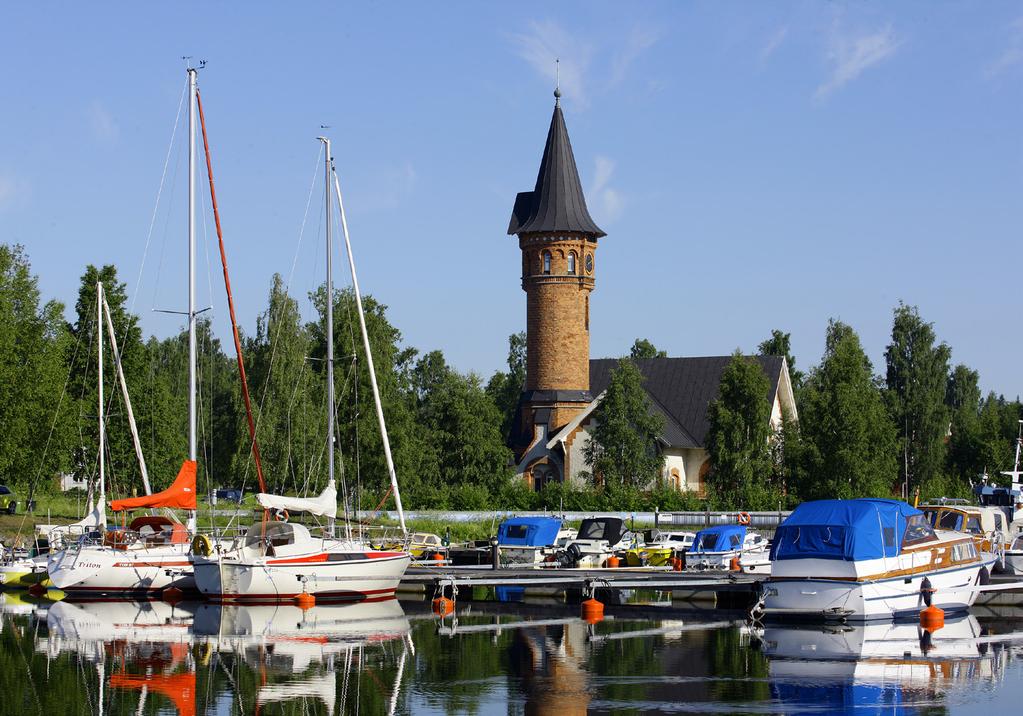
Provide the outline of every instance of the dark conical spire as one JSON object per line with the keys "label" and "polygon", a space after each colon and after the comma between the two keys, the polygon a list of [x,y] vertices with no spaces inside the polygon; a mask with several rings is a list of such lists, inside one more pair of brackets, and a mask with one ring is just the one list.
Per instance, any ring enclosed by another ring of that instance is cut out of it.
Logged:
{"label": "dark conical spire", "polygon": [[571,232],[585,234],[597,239],[606,235],[594,222],[588,212],[560,103],[557,99],[560,92],[556,91],[556,103],[534,191],[518,193],[508,231],[509,235],[530,232]]}

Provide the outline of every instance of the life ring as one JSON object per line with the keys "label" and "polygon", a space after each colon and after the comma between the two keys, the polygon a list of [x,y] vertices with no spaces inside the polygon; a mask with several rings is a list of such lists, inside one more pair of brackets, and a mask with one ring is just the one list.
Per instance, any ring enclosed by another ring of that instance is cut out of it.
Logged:
{"label": "life ring", "polygon": [[193,539],[191,545],[191,549],[194,554],[204,557],[209,557],[212,553],[212,543],[209,537],[204,534],[197,534]]}
{"label": "life ring", "polygon": [[751,515],[747,512],[738,512],[738,523],[741,525],[748,526],[751,522]]}

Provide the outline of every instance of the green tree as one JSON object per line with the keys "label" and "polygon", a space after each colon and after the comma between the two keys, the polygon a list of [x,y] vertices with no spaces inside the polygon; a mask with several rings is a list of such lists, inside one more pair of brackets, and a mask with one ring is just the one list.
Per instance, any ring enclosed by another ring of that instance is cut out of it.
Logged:
{"label": "green tree", "polygon": [[978,371],[969,369],[966,365],[958,364],[948,377],[945,401],[951,415],[951,424],[947,458],[949,474],[965,484],[977,477],[984,467],[981,456],[980,414],[981,396]]}
{"label": "green tree", "polygon": [[831,320],[828,327],[825,352],[820,365],[810,373],[801,392],[800,423],[802,442],[802,478],[796,489],[802,499],[847,498],[866,496],[882,497],[890,495],[897,472],[894,427],[886,409],[880,388],[858,337],[847,325]]}
{"label": "green tree", "polygon": [[524,331],[509,336],[509,348],[507,360],[508,372],[499,371],[494,373],[487,385],[486,391],[498,408],[502,417],[501,428],[506,444],[510,442],[511,434],[514,428],[519,400],[525,387],[526,369],[526,335]]}
{"label": "green tree", "polygon": [[413,370],[418,426],[428,438],[437,461],[438,488],[470,485],[482,488],[494,495],[512,476],[510,465],[511,453],[505,445],[500,429],[501,417],[497,407],[474,374],[462,375],[449,367],[440,351],[434,351],[423,356]]}
{"label": "green tree", "polygon": [[754,509],[777,507],[779,492],[771,486],[772,467],[770,448],[771,431],[770,422],[770,382],[758,362],[744,356],[737,350],[723,372],[718,397],[708,406],[709,429],[707,441],[711,468],[707,478],[716,498],[724,507]]}
{"label": "green tree", "polygon": [[637,338],[634,343],[630,351],[630,358],[634,360],[652,358],[662,358],[667,357],[666,351],[658,350],[654,344],[647,339]]}
{"label": "green tree", "polygon": [[[4,385],[4,399],[0,403],[0,474],[8,484],[29,488],[29,500],[41,478],[49,478],[69,466],[66,455],[73,436],[68,418],[73,413],[63,392],[65,372],[64,360],[70,346],[62,316],[63,306],[54,300],[41,305],[37,278],[32,275],[28,259],[21,246],[0,245],[0,385]],[[65,410],[58,416],[63,396]]]}
{"label": "green tree", "polygon": [[631,360],[621,359],[612,374],[609,385],[594,412],[595,425],[584,451],[586,461],[596,482],[611,490],[623,488],[643,488],[661,479],[664,458],[659,449],[658,440],[663,430],[664,420],[662,416],[654,412],[642,384],[643,376]]}
{"label": "green tree", "polygon": [[804,374],[796,369],[796,361],[791,352],[790,339],[792,335],[773,328],[770,338],[758,344],[758,355],[769,356],[773,355],[783,356],[786,360],[794,393],[798,393],[804,379]]}
{"label": "green tree", "polygon": [[897,429],[902,457],[900,465],[902,478],[909,494],[919,485],[940,478],[945,465],[946,449],[945,440],[949,424],[949,412],[945,399],[951,352],[946,343],[937,343],[933,325],[922,320],[916,308],[901,303],[895,308],[891,342],[886,351],[886,395],[890,412]]}

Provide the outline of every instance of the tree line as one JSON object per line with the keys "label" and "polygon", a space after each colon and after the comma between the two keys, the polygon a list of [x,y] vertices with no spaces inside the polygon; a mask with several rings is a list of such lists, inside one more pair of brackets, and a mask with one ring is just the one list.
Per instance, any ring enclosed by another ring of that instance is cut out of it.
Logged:
{"label": "tree line", "polygon": [[[382,303],[365,296],[366,321],[396,466],[406,506],[419,508],[592,509],[772,508],[804,499],[898,494],[902,485],[934,494],[963,495],[980,472],[1003,470],[1011,459],[1021,405],[992,394],[981,396],[978,373],[962,365],[950,366],[951,352],[912,306],[896,307],[884,375],[876,375],[853,329],[839,321],[829,323],[822,362],[804,374],[796,370],[789,335],[775,330],[758,352],[787,356],[799,420],[787,415],[776,432],[769,425],[768,380],[759,366],[737,352],[723,375],[719,399],[709,407],[711,465],[706,496],[679,492],[664,483],[657,439],[663,423],[651,411],[633,358],[665,356],[648,340],[638,339],[617,369],[597,413],[593,439],[586,450],[591,485],[550,484],[537,494],[515,478],[509,441],[525,377],[525,335],[509,337],[507,368],[488,378],[455,370],[440,351],[423,353],[405,344]],[[70,321],[59,301],[43,300],[23,247],[0,244],[0,383],[6,391],[0,406],[0,481],[28,495],[56,490],[62,473],[95,481],[97,466],[96,281],[103,283],[153,489],[169,486],[187,452],[187,334],[145,338],[114,266],[85,267]],[[322,285],[310,294],[315,319],[306,321],[280,275],[274,276],[253,334],[241,336],[267,486],[272,492],[313,494],[326,484],[326,291]],[[390,506],[387,475],[352,291],[340,290],[334,294],[335,423],[341,495],[348,509]],[[234,352],[225,350],[205,317],[197,323],[199,492],[218,487],[257,487]],[[140,492],[141,478],[110,353],[105,364],[108,493],[118,496]]]}

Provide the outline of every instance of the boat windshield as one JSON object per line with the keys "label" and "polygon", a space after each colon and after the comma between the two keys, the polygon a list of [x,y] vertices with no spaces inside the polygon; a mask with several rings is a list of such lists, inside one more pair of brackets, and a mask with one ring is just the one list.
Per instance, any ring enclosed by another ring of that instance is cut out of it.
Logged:
{"label": "boat windshield", "polygon": [[715,551],[719,537],[719,534],[715,533],[706,533],[700,535],[694,547],[694,551],[705,552]]}
{"label": "boat windshield", "polygon": [[962,514],[951,511],[942,512],[936,523],[930,523],[938,529],[959,531],[962,526]]}
{"label": "boat windshield", "polygon": [[[923,514],[916,514],[908,517],[907,524],[903,541],[903,546],[911,545],[928,541],[936,538],[935,532]],[[885,540],[886,546],[894,546],[894,539],[889,545],[889,541],[888,529],[885,529]]]}
{"label": "boat windshield", "polygon": [[292,524],[281,522],[269,522],[264,524],[254,524],[247,530],[245,541],[245,547],[258,547],[264,544],[275,546],[283,546],[295,543],[295,531]]}

